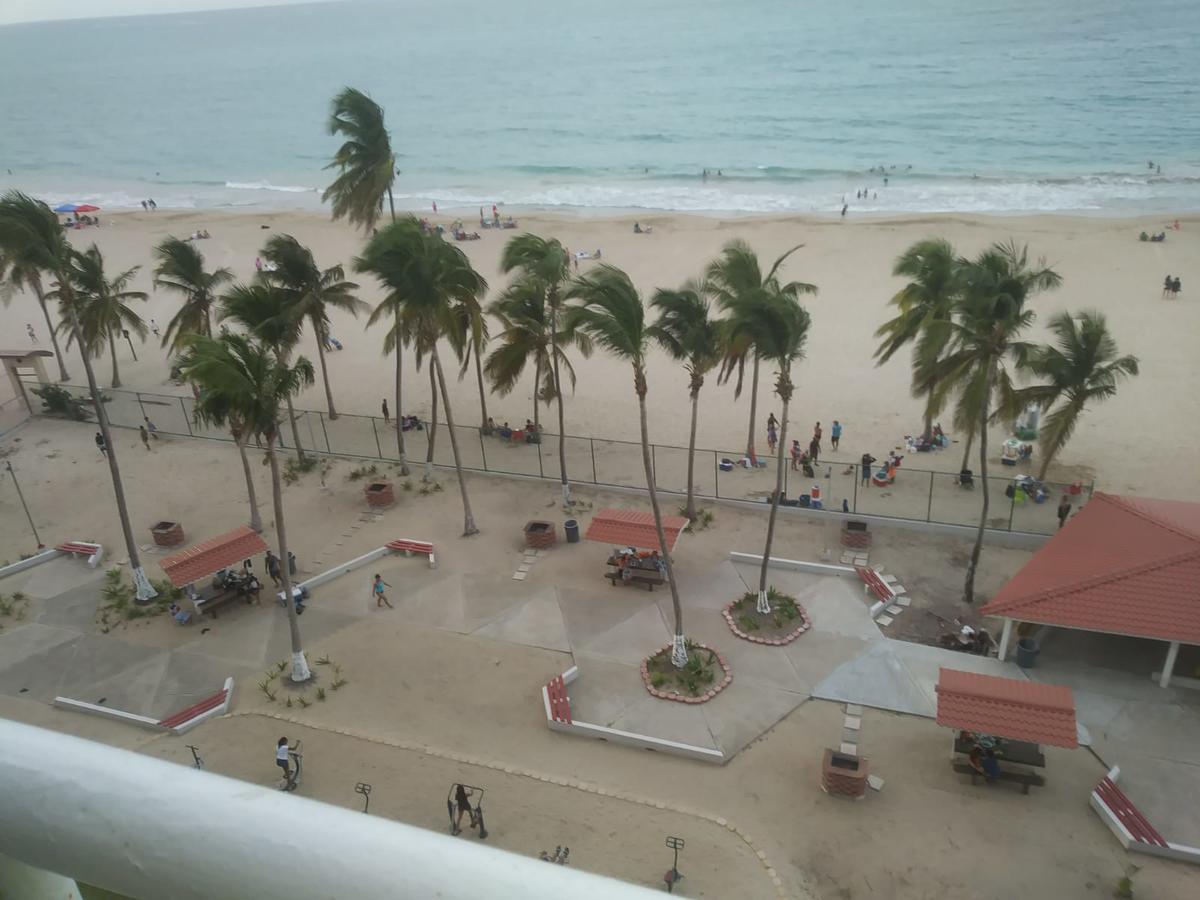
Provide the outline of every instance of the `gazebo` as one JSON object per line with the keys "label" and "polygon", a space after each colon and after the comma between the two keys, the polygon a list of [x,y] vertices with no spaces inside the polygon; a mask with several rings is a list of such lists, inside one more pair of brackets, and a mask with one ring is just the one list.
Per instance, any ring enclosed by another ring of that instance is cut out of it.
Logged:
{"label": "gazebo", "polygon": [[173,585],[180,588],[186,588],[203,578],[220,570],[240,563],[244,560],[267,550],[267,545],[261,536],[250,528],[244,526],[205,541],[166,557],[160,561],[160,566]]}
{"label": "gazebo", "polygon": [[595,513],[585,534],[586,539],[616,546],[658,550],[664,554],[674,550],[680,535],[688,524],[687,518],[680,516],[662,516],[662,523],[667,546],[663,547],[659,544],[653,514],[644,512],[606,508]]}
{"label": "gazebo", "polygon": [[1004,619],[998,658],[1005,660],[1015,622],[1019,621],[1078,630],[1165,641],[1167,648],[1159,684],[1168,687],[1181,644],[1200,645],[1200,503],[1121,496],[1097,492],[980,611]]}

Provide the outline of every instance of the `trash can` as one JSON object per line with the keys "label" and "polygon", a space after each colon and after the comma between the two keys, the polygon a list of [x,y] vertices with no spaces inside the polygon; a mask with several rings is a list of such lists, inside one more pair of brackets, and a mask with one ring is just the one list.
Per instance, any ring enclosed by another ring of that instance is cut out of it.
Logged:
{"label": "trash can", "polygon": [[579,533],[579,525],[577,520],[573,519],[569,519],[565,521],[564,526],[566,537],[568,543],[578,543],[580,538]]}
{"label": "trash can", "polygon": [[1022,638],[1017,641],[1016,663],[1023,668],[1029,668],[1033,667],[1040,649],[1036,641],[1031,638]]}

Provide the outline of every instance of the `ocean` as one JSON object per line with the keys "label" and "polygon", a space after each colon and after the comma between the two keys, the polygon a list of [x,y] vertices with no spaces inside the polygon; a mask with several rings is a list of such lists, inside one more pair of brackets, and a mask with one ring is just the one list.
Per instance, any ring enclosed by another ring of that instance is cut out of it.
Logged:
{"label": "ocean", "polygon": [[161,208],[318,208],[336,141],[324,129],[330,99],[344,84],[363,88],[385,107],[398,159],[397,205],[419,210],[490,205],[586,212],[643,209],[721,213],[839,214],[844,197],[852,213],[1069,211],[1106,215],[1200,211],[1200,1],[1087,0],[1074,4],[1039,0],[757,0],[611,0],[599,4],[571,0],[354,1],[205,13],[0,26],[0,189],[19,187],[52,201],[92,202],[106,209],[133,207],[152,196]]}

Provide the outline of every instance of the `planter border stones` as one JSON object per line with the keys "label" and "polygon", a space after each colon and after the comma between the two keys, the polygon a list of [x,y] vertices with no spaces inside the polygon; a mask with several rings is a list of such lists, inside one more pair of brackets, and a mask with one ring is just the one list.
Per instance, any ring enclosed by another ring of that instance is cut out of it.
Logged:
{"label": "planter border stones", "polygon": [[693,648],[703,650],[711,650],[715,655],[718,663],[724,673],[724,678],[716,680],[709,689],[693,697],[670,690],[659,689],[652,685],[648,668],[649,659],[671,650],[673,645],[669,643],[653,653],[642,662],[640,670],[643,682],[648,693],[657,698],[691,705],[705,703],[714,698],[732,682],[732,670],[727,660],[720,652],[704,643],[696,642]]}
{"label": "planter border stones", "polygon": [[779,637],[762,637],[745,632],[737,624],[733,611],[734,604],[739,601],[733,600],[723,608],[722,614],[729,628],[736,636],[750,642],[766,646],[784,646],[794,641],[812,627],[812,621],[806,609],[796,600],[796,605],[799,613],[797,629],[787,634]]}

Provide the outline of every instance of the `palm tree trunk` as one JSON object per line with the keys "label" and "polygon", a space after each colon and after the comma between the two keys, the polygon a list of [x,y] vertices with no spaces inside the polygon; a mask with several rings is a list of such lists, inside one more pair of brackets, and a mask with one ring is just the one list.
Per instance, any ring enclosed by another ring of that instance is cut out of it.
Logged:
{"label": "palm tree trunk", "polygon": [[756,608],[758,612],[765,615],[771,612],[768,593],[768,570],[778,509],[783,489],[784,475],[784,450],[786,443],[788,412],[790,397],[790,384],[782,383],[782,378],[780,388],[785,390],[782,399],[782,411],[777,449],[777,468],[775,489],[773,493],[768,522],[767,537],[761,564],[760,579]]}
{"label": "palm tree trunk", "polygon": [[481,354],[477,351],[475,354],[475,368],[480,398],[481,408],[481,428],[485,428],[488,420],[488,413],[486,403],[486,393],[482,370],[482,366],[480,358]]}
{"label": "palm tree trunk", "polygon": [[753,460],[755,456],[754,452],[756,408],[759,379],[759,361],[756,355],[753,361],[753,368],[750,413],[747,446],[747,455]]}
{"label": "palm tree trunk", "polygon": [[292,681],[297,683],[309,681],[312,676],[302,646],[292,588],[283,506],[282,489],[279,464],[275,449],[275,437],[268,438],[266,450],[272,477],[272,492],[278,544],[279,566],[288,617],[292,654]]}
{"label": "palm tree trunk", "polygon": [[429,371],[431,395],[431,414],[428,431],[426,466],[423,479],[426,483],[433,479],[433,462],[437,427],[438,407],[438,393],[435,368],[432,363],[428,365]]}
{"label": "palm tree trunk", "polygon": [[1071,432],[1077,419],[1083,410],[1084,404],[1083,400],[1071,400],[1062,419],[1061,428],[1048,436],[1052,439],[1041,441],[1041,448],[1046,451],[1038,472],[1037,481],[1042,482],[1044,481],[1049,468],[1065,441],[1059,439],[1059,435]]}
{"label": "palm tree trunk", "polygon": [[304,462],[306,458],[303,449],[300,439],[295,411],[290,395],[286,402],[290,424],[296,451],[300,462]]}
{"label": "palm tree trunk", "polygon": [[967,439],[962,462],[960,466],[960,470],[966,470],[969,460],[969,456],[973,445],[975,434],[974,429],[971,429],[967,435]]}
{"label": "palm tree trunk", "polygon": [[402,476],[409,476],[409,471],[407,460],[403,427],[403,408],[401,404],[402,390],[402,344],[397,337],[396,346],[396,369],[395,380],[396,392],[394,418],[396,424],[398,452],[400,460],[400,472]]}
{"label": "palm tree trunk", "polygon": [[990,494],[988,478],[988,452],[987,431],[989,415],[989,395],[992,383],[994,363],[989,366],[985,379],[979,426],[980,473],[983,491],[983,499],[980,520],[968,567],[964,588],[964,602],[971,605],[974,600],[974,584],[990,507]]}
{"label": "palm tree trunk", "polygon": [[337,419],[338,415],[336,411],[326,366],[325,348],[324,344],[326,337],[323,333],[317,331],[316,335],[318,347],[318,353],[323,382],[327,400],[328,417],[331,421]]}
{"label": "palm tree trunk", "polygon": [[694,384],[691,392],[692,404],[688,456],[687,485],[687,496],[684,514],[689,520],[694,522],[697,518],[697,511],[695,506],[694,485],[694,458],[698,416],[698,399],[700,388],[700,384]]}
{"label": "palm tree trunk", "polygon": [[158,595],[141,566],[137,545],[134,539],[125,495],[107,414],[89,357],[83,346],[79,332],[75,328],[74,339],[79,348],[90,392],[96,411],[97,422],[107,449],[107,458],[119,516],[135,588],[135,600],[140,603],[147,603]]}
{"label": "palm tree trunk", "polygon": [[33,281],[33,287],[39,305],[43,313],[54,352],[60,368],[60,381],[68,382],[70,377],[65,365],[65,361],[59,344],[54,326],[51,320],[41,283],[39,278]]}
{"label": "palm tree trunk", "polygon": [[558,417],[559,441],[559,455],[562,498],[564,506],[571,505],[571,494],[565,459],[565,419],[563,397],[559,373],[559,361],[557,347],[557,300],[551,308],[551,360]]}
{"label": "palm tree trunk", "polygon": [[249,525],[256,533],[261,533],[263,529],[256,493],[251,466],[248,458],[244,436],[239,432],[234,432],[234,440],[239,452],[243,468],[250,508],[250,520]]}
{"label": "palm tree trunk", "polygon": [[110,331],[109,336],[109,344],[112,366],[112,376],[111,387],[114,389],[120,388],[121,384],[119,376],[119,371],[115,339],[114,335]]}
{"label": "palm tree trunk", "polygon": [[645,375],[641,366],[634,364],[635,388],[638,396],[642,452],[646,481],[654,519],[658,543],[661,550],[672,598],[674,625],[671,660],[677,668],[682,668],[688,661],[686,642],[683,631],[681,606],[671,558],[662,524],[662,516],[658,498],[651,457],[645,397],[647,392]]}
{"label": "palm tree trunk", "polygon": [[455,433],[451,408],[441,364],[435,347],[432,352],[431,359],[437,375],[437,380],[440,385],[448,432],[461,493],[464,512],[464,528],[463,537],[477,534],[479,530],[476,526],[473,516],[461,463],[457,441]]}
{"label": "palm tree trunk", "polygon": [[[387,189],[387,193],[391,218],[393,225],[396,221],[396,216],[392,188],[390,182]],[[397,415],[401,414],[399,408],[397,410]]]}
{"label": "palm tree trunk", "polygon": [[535,426],[535,430],[540,430],[540,412],[539,408],[540,402],[541,380],[541,360],[540,356],[536,359],[535,366],[534,393],[533,398],[533,421]]}

